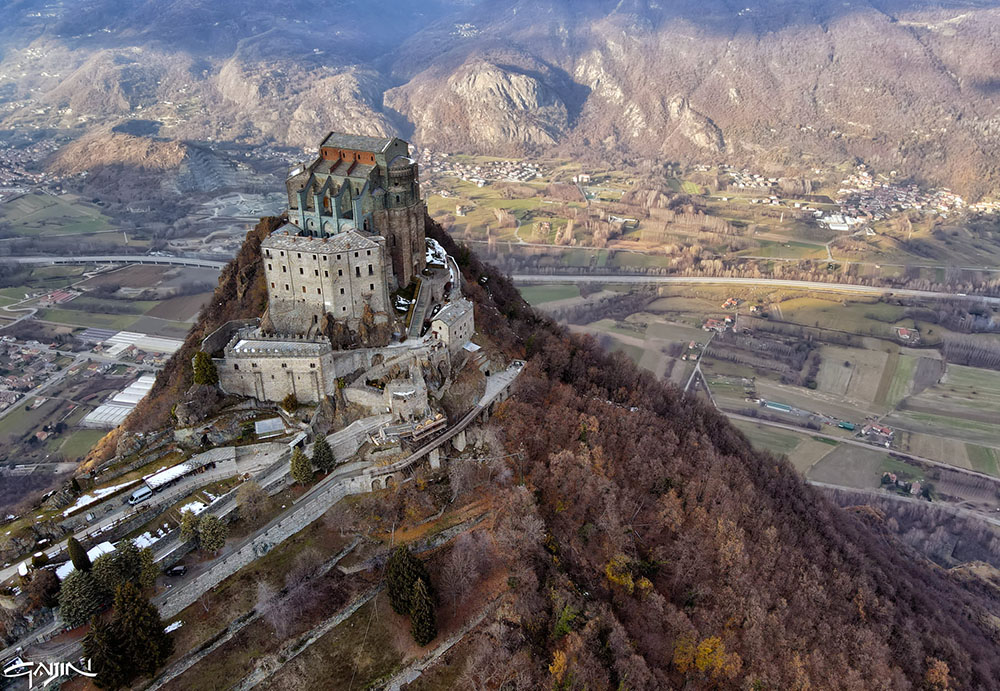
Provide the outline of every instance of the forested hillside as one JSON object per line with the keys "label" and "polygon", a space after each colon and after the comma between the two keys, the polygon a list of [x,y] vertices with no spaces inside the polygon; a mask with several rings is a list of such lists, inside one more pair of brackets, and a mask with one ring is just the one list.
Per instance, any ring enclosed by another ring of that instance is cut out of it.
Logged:
{"label": "forested hillside", "polygon": [[455,245],[435,226],[433,235],[460,258],[477,302],[477,327],[530,359],[518,393],[498,414],[516,480],[525,482],[497,489],[499,512],[492,537],[509,570],[510,591],[494,622],[481,632],[461,678],[468,688],[495,688],[512,681],[520,688],[701,688],[805,689],[994,688],[1000,676],[998,591],[975,580],[961,581],[899,544],[882,529],[876,513],[842,511],[804,483],[788,463],[752,449],[746,439],[718,413],[653,380],[621,355],[607,355],[591,339],[574,336],[529,309],[506,279]]}

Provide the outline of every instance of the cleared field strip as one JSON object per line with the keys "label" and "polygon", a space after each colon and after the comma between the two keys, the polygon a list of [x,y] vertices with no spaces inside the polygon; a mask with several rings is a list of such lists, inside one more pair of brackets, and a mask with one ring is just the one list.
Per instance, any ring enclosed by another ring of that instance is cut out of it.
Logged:
{"label": "cleared field strip", "polygon": [[917,358],[899,354],[896,361],[895,371],[892,373],[885,402],[887,406],[894,408],[908,395],[912,388],[914,374],[917,368]]}
{"label": "cleared field strip", "polygon": [[888,355],[885,366],[882,371],[882,375],[879,381],[877,391],[873,400],[877,405],[885,405],[888,398],[890,388],[898,363],[899,357],[898,353],[892,353]]}

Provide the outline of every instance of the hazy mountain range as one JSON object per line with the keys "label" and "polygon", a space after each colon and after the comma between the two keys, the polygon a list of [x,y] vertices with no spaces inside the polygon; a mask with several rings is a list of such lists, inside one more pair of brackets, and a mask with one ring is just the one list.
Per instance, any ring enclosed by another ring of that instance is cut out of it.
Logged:
{"label": "hazy mountain range", "polygon": [[808,166],[860,158],[883,170],[897,169],[975,196],[997,188],[999,80],[1000,8],[996,2],[847,2],[828,0],[678,0],[453,0],[364,2],[209,3],[202,0],[53,2],[26,0],[0,4],[0,127],[37,126],[87,130],[138,117],[162,122],[157,135],[168,138],[214,138],[308,146],[331,127],[371,134],[398,131],[420,145],[453,150],[510,154],[553,149],[611,159],[623,156]]}

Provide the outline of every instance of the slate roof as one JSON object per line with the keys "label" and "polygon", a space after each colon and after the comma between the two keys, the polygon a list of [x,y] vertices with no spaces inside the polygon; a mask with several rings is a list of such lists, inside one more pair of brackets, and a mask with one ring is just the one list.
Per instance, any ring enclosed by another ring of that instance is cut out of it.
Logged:
{"label": "slate roof", "polygon": [[345,149],[369,152],[380,153],[384,152],[392,142],[394,138],[390,137],[373,137],[347,134],[336,132],[330,132],[323,141],[321,147],[333,147]]}
{"label": "slate roof", "polygon": [[347,230],[324,238],[320,237],[300,236],[300,229],[292,224],[287,223],[275,231],[262,242],[262,247],[270,249],[289,250],[299,252],[327,253],[380,248],[380,244],[371,236],[362,234],[356,230]]}

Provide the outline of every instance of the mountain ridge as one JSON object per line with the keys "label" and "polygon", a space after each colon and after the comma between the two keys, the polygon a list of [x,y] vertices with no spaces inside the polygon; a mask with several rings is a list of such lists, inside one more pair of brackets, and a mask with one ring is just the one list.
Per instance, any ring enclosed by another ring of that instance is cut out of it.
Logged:
{"label": "mountain ridge", "polygon": [[[330,117],[345,127],[365,122],[365,132],[399,131],[417,144],[470,153],[564,153],[597,160],[624,156],[804,169],[860,159],[883,171],[896,170],[975,198],[998,191],[1000,147],[1000,95],[994,75],[1000,67],[1000,9],[995,2],[903,3],[753,2],[732,5],[724,0],[672,3],[547,0],[537,3],[434,2],[418,7],[391,0],[381,21],[361,2],[318,8],[314,23],[299,20],[300,2],[278,10],[255,0],[236,13],[198,1],[165,3],[156,14],[148,3],[125,7],[114,0],[92,2],[78,25],[60,14],[54,21],[32,18],[30,10],[43,5],[29,0],[0,37],[0,68],[9,102],[26,104],[0,115],[0,126],[42,125],[82,132],[138,115],[166,120],[171,138],[232,140],[302,146],[316,137]],[[39,116],[35,100],[50,108]]]}

